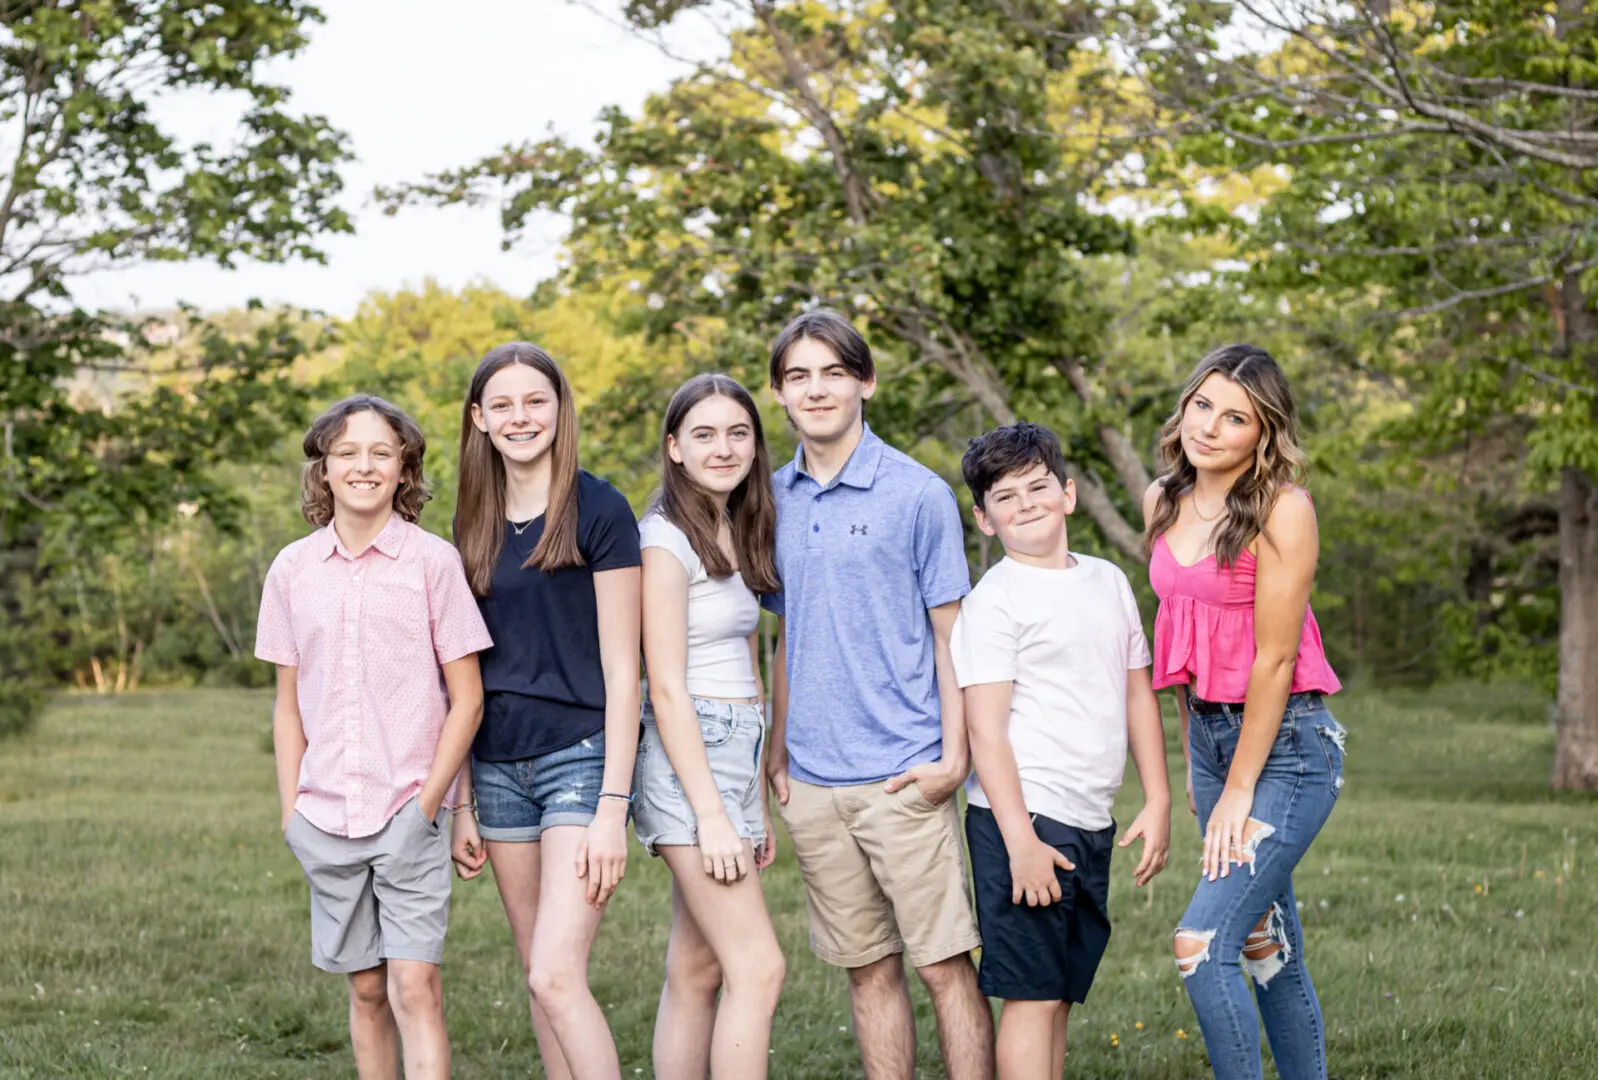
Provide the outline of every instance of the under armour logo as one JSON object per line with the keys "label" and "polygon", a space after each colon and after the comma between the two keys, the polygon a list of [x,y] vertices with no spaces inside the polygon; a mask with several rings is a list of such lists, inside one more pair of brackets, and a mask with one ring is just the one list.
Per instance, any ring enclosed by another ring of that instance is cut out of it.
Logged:
{"label": "under armour logo", "polygon": [[850,525],[850,535],[866,535],[868,528],[866,525]]}

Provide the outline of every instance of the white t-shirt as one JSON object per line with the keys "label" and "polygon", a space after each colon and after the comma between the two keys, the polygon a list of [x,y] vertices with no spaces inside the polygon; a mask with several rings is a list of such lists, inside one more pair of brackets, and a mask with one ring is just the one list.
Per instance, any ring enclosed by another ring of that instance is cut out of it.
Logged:
{"label": "white t-shirt", "polygon": [[[1012,681],[1013,693],[1008,732],[1027,810],[1078,828],[1097,830],[1112,825],[1111,808],[1126,767],[1126,672],[1152,663],[1133,592],[1123,571],[1107,560],[1079,555],[1073,569],[1037,568],[1006,558],[991,568],[963,601],[950,646],[959,686]],[[966,782],[969,803],[990,806],[975,773]]]}
{"label": "white t-shirt", "polygon": [[759,599],[744,583],[739,571],[724,579],[711,578],[683,531],[653,510],[639,520],[640,548],[661,548],[678,558],[688,573],[687,688],[690,695],[720,698],[747,698],[756,696],[759,690],[747,639],[758,624],[760,610]]}

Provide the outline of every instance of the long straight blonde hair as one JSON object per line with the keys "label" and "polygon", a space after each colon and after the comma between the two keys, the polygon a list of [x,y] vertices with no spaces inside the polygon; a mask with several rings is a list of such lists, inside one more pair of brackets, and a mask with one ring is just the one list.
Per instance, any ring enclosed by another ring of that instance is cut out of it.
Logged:
{"label": "long straight blonde hair", "polygon": [[1283,487],[1303,483],[1306,458],[1298,442],[1296,411],[1288,380],[1276,360],[1267,351],[1254,346],[1239,344],[1220,347],[1202,359],[1188,378],[1175,409],[1160,430],[1157,454],[1160,475],[1158,500],[1147,525],[1145,540],[1151,554],[1155,541],[1177,521],[1181,498],[1191,490],[1198,473],[1181,446],[1181,421],[1194,394],[1210,375],[1218,372],[1247,392],[1262,425],[1253,463],[1233,483],[1227,493],[1224,516],[1214,525],[1214,552],[1220,566],[1231,566],[1257,535],[1267,539],[1265,525]]}

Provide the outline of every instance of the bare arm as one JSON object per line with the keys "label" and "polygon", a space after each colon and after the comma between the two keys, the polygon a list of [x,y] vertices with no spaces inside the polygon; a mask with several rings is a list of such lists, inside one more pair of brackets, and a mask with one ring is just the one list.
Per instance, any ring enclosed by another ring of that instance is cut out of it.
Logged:
{"label": "bare arm", "polygon": [[778,616],[777,621],[777,636],[771,662],[770,678],[772,683],[770,728],[768,735],[767,776],[774,796],[780,804],[786,805],[789,796],[788,757],[785,741],[785,732],[788,703],[788,682],[786,662],[785,618]]}
{"label": "bare arm", "polygon": [[[594,573],[600,655],[606,693],[605,716],[605,759],[601,791],[625,795],[630,794],[637,747],[640,706],[640,668],[641,570],[635,566]],[[603,905],[625,873],[627,804],[623,799],[601,798],[586,844],[579,854],[579,874],[588,878],[589,902]]]}
{"label": "bare arm", "polygon": [[1144,797],[1144,807],[1118,844],[1122,847],[1129,846],[1133,840],[1141,836],[1144,841],[1143,855],[1134,871],[1134,881],[1143,886],[1165,866],[1169,844],[1170,793],[1166,761],[1163,727],[1158,701],[1152,688],[1150,668],[1140,667],[1127,672],[1127,729],[1129,749],[1137,770]]}
{"label": "bare arm", "polygon": [[694,814],[700,850],[708,873],[722,881],[740,879],[750,869],[744,863],[742,843],[730,821],[713,776],[698,719],[687,684],[688,574],[680,559],[661,547],[644,547],[642,555],[643,648],[657,730],[680,787]]}
{"label": "bare arm", "polygon": [[483,709],[483,690],[477,653],[473,653],[441,665],[450,704],[429,771],[418,797],[419,807],[430,821],[435,819],[445,795],[460,774],[481,721]]}
{"label": "bare arm", "polygon": [[278,664],[276,690],[273,712],[273,742],[280,801],[280,825],[285,831],[294,812],[297,800],[299,776],[307,744],[298,703],[297,690],[298,667]]}
{"label": "bare arm", "polygon": [[970,752],[977,776],[1008,850],[1019,850],[1024,842],[1036,838],[1024,800],[1018,768],[1008,733],[1014,681],[970,685],[963,691],[965,711],[969,729]]}
{"label": "bare arm", "polygon": [[1255,659],[1250,673],[1238,746],[1228,771],[1225,787],[1206,829],[1203,866],[1209,877],[1228,875],[1230,863],[1243,861],[1252,831],[1248,824],[1255,786],[1278,733],[1289,694],[1318,554],[1318,540],[1313,511],[1305,493],[1293,491],[1282,494],[1267,523],[1268,538],[1261,537],[1257,554],[1255,609]]}
{"label": "bare arm", "polygon": [[934,636],[934,663],[940,698],[942,749],[940,761],[915,766],[887,782],[887,791],[897,791],[908,783],[916,783],[924,797],[933,804],[940,805],[952,796],[970,773],[970,757],[964,701],[955,673],[950,646],[951,639],[960,608],[959,600],[928,609]]}
{"label": "bare arm", "polygon": [[1268,524],[1269,540],[1261,537],[1257,559],[1254,617],[1256,653],[1246,692],[1244,717],[1237,752],[1228,773],[1227,786],[1252,793],[1278,732],[1290,690],[1318,556],[1318,538],[1312,506],[1301,492],[1288,492],[1279,499]]}

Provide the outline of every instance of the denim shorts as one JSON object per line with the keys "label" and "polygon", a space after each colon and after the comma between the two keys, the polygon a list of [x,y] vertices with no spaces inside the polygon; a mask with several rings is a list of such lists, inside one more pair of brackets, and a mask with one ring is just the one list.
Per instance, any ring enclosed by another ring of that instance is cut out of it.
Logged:
{"label": "denim shorts", "polygon": [[588,826],[595,817],[602,783],[605,758],[605,735],[601,731],[570,746],[535,757],[511,761],[486,761],[473,757],[472,774],[480,832],[483,839],[501,842],[538,842],[544,829],[560,826]]}
{"label": "denim shorts", "polygon": [[[761,755],[765,734],[763,707],[756,703],[731,703],[696,697],[692,699],[714,781],[736,833],[759,848],[765,841]],[[697,843],[697,821],[662,744],[651,704],[646,701],[643,711],[643,737],[639,747],[634,779],[634,825],[639,842],[654,856],[659,846],[691,846]]]}

